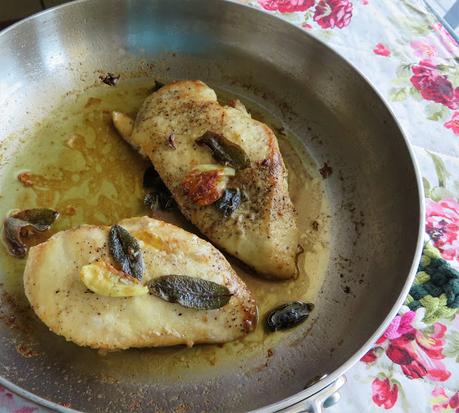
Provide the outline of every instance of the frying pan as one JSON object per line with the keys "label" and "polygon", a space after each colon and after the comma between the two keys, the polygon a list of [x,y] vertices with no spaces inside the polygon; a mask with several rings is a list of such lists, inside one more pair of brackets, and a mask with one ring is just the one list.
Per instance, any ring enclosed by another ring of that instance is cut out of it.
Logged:
{"label": "frying pan", "polygon": [[[168,79],[201,79],[260,105],[283,123],[299,143],[305,146],[318,165],[329,164],[334,171],[325,183],[331,206],[331,250],[326,277],[311,318],[279,344],[274,357],[262,368],[256,368],[263,360],[261,354],[242,364],[236,359],[232,365],[203,374],[198,371],[187,372],[173,383],[139,369],[129,369],[115,381],[101,379],[125,356],[118,354],[100,356],[91,350],[77,347],[50,333],[36,322],[31,332],[13,328],[5,320],[10,316],[20,317],[23,310],[15,307],[14,300],[3,301],[0,328],[0,383],[20,395],[59,411],[120,411],[235,412],[253,410],[267,412],[281,411],[290,412],[321,411],[324,400],[342,384],[341,376],[365,353],[399,308],[411,284],[422,247],[423,199],[420,180],[410,147],[394,117],[379,95],[356,69],[321,42],[285,21],[236,3],[211,0],[81,0],[31,17],[2,32],[0,36],[0,136],[2,140],[13,133],[18,137],[8,142],[6,153],[21,144],[20,131],[31,126],[54,108],[60,97],[70,90],[81,90],[93,84],[99,72],[126,73]],[[32,339],[41,356],[28,358],[18,353],[17,344]],[[132,351],[145,359],[152,350]],[[7,275],[0,263],[0,278]]]}

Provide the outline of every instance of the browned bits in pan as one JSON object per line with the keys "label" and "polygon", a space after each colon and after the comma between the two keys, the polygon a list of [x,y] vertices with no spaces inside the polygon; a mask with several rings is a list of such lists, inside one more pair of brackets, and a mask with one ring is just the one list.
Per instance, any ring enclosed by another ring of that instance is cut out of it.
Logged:
{"label": "browned bits in pan", "polygon": [[110,86],[114,86],[118,83],[120,76],[121,75],[115,75],[109,72],[109,73],[102,75],[99,76],[99,79],[104,83]]}
{"label": "browned bits in pan", "polygon": [[71,205],[67,205],[64,210],[63,212],[65,215],[72,216],[76,214],[76,209],[75,207]]}
{"label": "browned bits in pan", "polygon": [[332,174],[333,170],[327,163],[326,161],[323,166],[319,171],[321,175],[324,179],[328,178]]}
{"label": "browned bits in pan", "polygon": [[84,107],[86,108],[100,104],[103,101],[99,98],[89,97]]}
{"label": "browned bits in pan", "polygon": [[21,183],[23,185],[26,187],[32,187],[35,183],[33,179],[33,175],[29,172],[23,172],[19,174],[18,174],[17,178]]}

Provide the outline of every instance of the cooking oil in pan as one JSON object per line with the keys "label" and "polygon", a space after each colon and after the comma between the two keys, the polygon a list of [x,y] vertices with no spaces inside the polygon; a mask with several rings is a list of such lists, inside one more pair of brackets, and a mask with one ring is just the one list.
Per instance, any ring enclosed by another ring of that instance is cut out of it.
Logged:
{"label": "cooking oil in pan", "polygon": [[[118,136],[111,123],[111,110],[135,114],[144,98],[150,93],[153,82],[149,79],[120,82],[116,87],[101,85],[90,88],[83,93],[67,96],[61,105],[35,127],[21,136],[24,143],[14,155],[1,166],[0,216],[5,216],[9,210],[16,208],[50,207],[60,211],[61,217],[53,227],[53,231],[64,230],[83,223],[94,224],[113,224],[126,217],[148,215],[174,223],[190,231],[197,232],[178,212],[150,212],[143,204],[142,176],[149,164]],[[242,99],[254,117],[272,126],[278,138],[282,154],[289,173],[289,191],[297,211],[303,252],[299,259],[299,277],[295,280],[284,282],[271,282],[256,277],[229,258],[231,263],[256,297],[259,309],[260,321],[255,331],[242,340],[220,346],[203,345],[190,348],[180,347],[160,349],[132,350],[101,355],[91,352],[91,361],[78,363],[74,368],[94,371],[95,365],[113,380],[141,371],[146,376],[175,379],[189,371],[206,373],[216,366],[230,365],[237,358],[239,364],[261,352],[271,351],[287,333],[266,334],[263,324],[265,314],[275,306],[294,300],[314,302],[325,275],[329,252],[329,208],[317,165],[304,149],[278,127],[279,123],[256,105]],[[1,281],[6,294],[15,301],[16,308],[29,309],[22,289],[22,277],[25,261],[11,257],[1,247],[0,256],[4,277]],[[32,316],[27,319],[36,335],[35,341],[54,351],[61,346],[72,346],[42,328],[38,328],[39,321]],[[235,97],[216,90],[222,102]]]}

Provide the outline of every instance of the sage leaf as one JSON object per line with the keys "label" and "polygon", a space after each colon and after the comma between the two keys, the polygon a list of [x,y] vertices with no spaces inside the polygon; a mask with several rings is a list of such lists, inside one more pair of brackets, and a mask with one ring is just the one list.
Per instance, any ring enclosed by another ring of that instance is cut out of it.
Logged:
{"label": "sage leaf", "polygon": [[270,331],[285,330],[297,326],[306,320],[313,309],[315,305],[298,301],[288,303],[284,304],[270,311],[266,317],[266,328]]}
{"label": "sage leaf", "polygon": [[207,310],[220,308],[226,305],[229,301],[232,295],[227,287],[218,284],[208,280],[182,275],[165,275],[152,280],[148,284],[149,292],[154,295],[162,299],[171,303],[177,303],[185,307],[201,310]]}
{"label": "sage leaf", "polygon": [[144,270],[144,264],[142,255],[139,244],[135,238],[131,236],[127,230],[118,225],[114,225],[110,228],[109,235],[109,252],[115,262],[123,272],[134,277],[140,281],[142,278]]}
{"label": "sage leaf", "polygon": [[232,188],[230,189],[225,189],[221,198],[216,201],[214,205],[218,210],[222,212],[223,216],[226,218],[232,215],[233,212],[240,206],[242,198],[241,196],[241,192],[238,187],[234,189]]}
{"label": "sage leaf", "polygon": [[196,141],[197,144],[201,146],[207,146],[216,160],[226,165],[230,165],[236,169],[243,169],[250,166],[250,160],[246,154],[240,146],[232,142],[220,134],[211,131],[207,131],[200,137]]}
{"label": "sage leaf", "polygon": [[174,206],[175,202],[171,195],[167,193],[158,191],[152,191],[145,194],[144,199],[144,205],[148,208],[154,211],[157,210],[166,210],[170,209]]}
{"label": "sage leaf", "polygon": [[4,222],[3,231],[4,238],[9,252],[14,256],[20,258],[24,257],[27,253],[29,247],[24,243],[24,239],[28,236],[35,233],[47,231],[60,214],[57,211],[45,208],[36,208],[34,209],[28,209],[20,211],[6,218]]}
{"label": "sage leaf", "polygon": [[175,204],[175,202],[170,191],[166,186],[153,166],[151,166],[146,169],[143,179],[143,187],[150,191],[145,194],[144,201],[144,205],[148,208],[152,210],[166,210],[172,208]]}

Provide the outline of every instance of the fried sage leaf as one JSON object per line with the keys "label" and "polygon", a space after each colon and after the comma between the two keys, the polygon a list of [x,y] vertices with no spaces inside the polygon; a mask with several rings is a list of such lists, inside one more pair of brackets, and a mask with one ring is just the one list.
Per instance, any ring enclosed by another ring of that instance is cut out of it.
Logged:
{"label": "fried sage leaf", "polygon": [[266,318],[266,326],[269,331],[285,330],[297,326],[306,320],[313,309],[314,305],[310,303],[306,303],[298,301],[287,303],[276,308],[269,312]]}
{"label": "fried sage leaf", "polygon": [[144,205],[153,210],[165,210],[169,209],[173,207],[175,203],[171,193],[161,179],[158,173],[152,165],[146,169],[143,179],[143,184],[144,188],[149,189],[144,198]]}
{"label": "fried sage leaf", "polygon": [[59,214],[57,211],[45,208],[38,208],[34,209],[28,209],[20,211],[6,218],[4,222],[3,232],[7,247],[10,253],[15,256],[21,258],[25,256],[28,250],[27,246],[24,242],[24,238],[34,233],[47,231],[55,220],[58,218]]}
{"label": "fried sage leaf", "polygon": [[240,146],[232,142],[220,134],[214,132],[208,131],[195,141],[199,146],[207,146],[210,150],[214,158],[218,161],[231,166],[237,169],[243,169],[250,166],[250,160],[246,154]]}
{"label": "fried sage leaf", "polygon": [[193,277],[181,275],[165,275],[152,280],[148,284],[150,293],[166,301],[173,303],[177,303],[185,307],[201,310],[205,310],[216,309],[222,307],[228,303],[232,295],[226,287],[210,281]]}
{"label": "fried sage leaf", "polygon": [[226,218],[232,215],[233,212],[240,206],[242,199],[241,192],[239,188],[231,189],[225,189],[221,198],[216,201],[214,205],[218,210],[222,212],[224,217]]}
{"label": "fried sage leaf", "polygon": [[141,280],[144,272],[144,264],[142,255],[139,244],[135,238],[131,236],[127,230],[118,225],[114,225],[110,228],[109,235],[109,251],[115,262],[123,272],[134,277],[139,280]]}
{"label": "fried sage leaf", "polygon": [[161,191],[152,191],[145,194],[144,201],[145,206],[152,210],[167,210],[173,207],[175,202],[170,193],[168,193]]}

